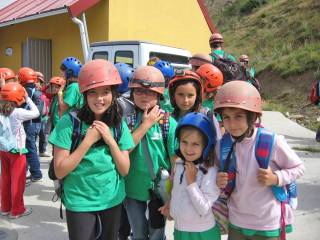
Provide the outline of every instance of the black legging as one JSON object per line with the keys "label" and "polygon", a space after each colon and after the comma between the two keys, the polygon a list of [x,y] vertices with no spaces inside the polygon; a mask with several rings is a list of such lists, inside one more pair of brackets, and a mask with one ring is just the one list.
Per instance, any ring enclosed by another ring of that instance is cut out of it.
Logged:
{"label": "black legging", "polygon": [[117,240],[121,214],[121,204],[114,207],[102,211],[94,212],[75,212],[66,210],[67,224],[69,236],[69,240],[95,240],[97,233],[100,229],[99,228],[99,223],[98,216],[101,221],[101,236],[97,239],[106,240]]}

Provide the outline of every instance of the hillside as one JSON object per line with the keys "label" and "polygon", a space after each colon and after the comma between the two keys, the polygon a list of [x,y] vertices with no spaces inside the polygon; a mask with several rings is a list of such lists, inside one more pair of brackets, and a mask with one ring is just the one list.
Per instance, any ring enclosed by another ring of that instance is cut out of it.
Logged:
{"label": "hillside", "polygon": [[206,3],[212,18],[217,28],[223,35],[225,39],[225,49],[237,57],[244,53],[249,55],[251,62],[256,69],[258,78],[262,85],[262,94],[267,103],[265,107],[267,109],[279,110],[290,115],[300,123],[311,129],[315,130],[320,123],[316,121],[318,109],[313,106],[300,109],[308,103],[307,98],[312,82],[320,78],[320,56],[319,52],[320,46],[320,0],[234,0],[207,0]]}

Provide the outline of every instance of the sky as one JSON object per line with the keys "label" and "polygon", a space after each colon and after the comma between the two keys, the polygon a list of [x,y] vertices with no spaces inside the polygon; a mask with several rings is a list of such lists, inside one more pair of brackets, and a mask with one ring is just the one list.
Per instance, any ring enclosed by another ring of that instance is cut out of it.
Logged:
{"label": "sky", "polygon": [[0,9],[15,1],[16,0],[0,0]]}

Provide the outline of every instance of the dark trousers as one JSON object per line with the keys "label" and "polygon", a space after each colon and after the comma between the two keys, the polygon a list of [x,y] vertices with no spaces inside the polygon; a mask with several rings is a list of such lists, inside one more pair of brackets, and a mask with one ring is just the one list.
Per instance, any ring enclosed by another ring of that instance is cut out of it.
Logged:
{"label": "dark trousers", "polygon": [[119,240],[127,240],[131,233],[131,229],[128,218],[126,210],[124,206],[125,205],[122,205],[122,209],[121,216],[119,232]]}
{"label": "dark trousers", "polygon": [[99,232],[101,232],[99,239],[103,240],[107,239],[110,240],[118,240],[118,233],[120,222],[122,205],[121,204],[114,207],[102,211],[94,212],[75,212],[66,210],[67,224],[69,236],[69,240],[95,240]]}

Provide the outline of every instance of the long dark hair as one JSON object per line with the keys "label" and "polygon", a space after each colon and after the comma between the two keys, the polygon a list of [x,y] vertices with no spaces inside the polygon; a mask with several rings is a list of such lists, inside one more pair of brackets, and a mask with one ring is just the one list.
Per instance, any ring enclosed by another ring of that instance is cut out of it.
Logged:
{"label": "long dark hair", "polygon": [[1,114],[5,116],[9,116],[17,106],[17,104],[15,102],[11,101],[1,101],[0,104],[0,114]]}
{"label": "long dark hair", "polygon": [[169,88],[169,92],[170,100],[171,104],[174,109],[172,113],[173,116],[177,118],[178,116],[179,118],[180,110],[176,103],[174,96],[176,89],[181,85],[187,84],[188,83],[192,83],[196,90],[196,97],[195,102],[193,106],[189,111],[190,112],[198,112],[201,106],[202,102],[202,90],[200,85],[195,82],[195,81],[190,79],[186,79],[186,80],[177,81],[177,82],[173,84],[173,86]]}
{"label": "long dark hair", "polygon": [[[114,127],[118,126],[121,122],[122,117],[123,113],[122,109],[116,99],[117,95],[117,89],[118,85],[113,85],[115,86],[111,86],[112,100],[110,107],[106,110],[102,117],[101,121],[108,125],[108,127]],[[87,95],[85,91],[84,96],[84,104],[82,108],[79,111],[77,115],[81,121],[85,122],[86,124],[91,125],[95,119],[95,115],[89,107],[87,101]]]}

